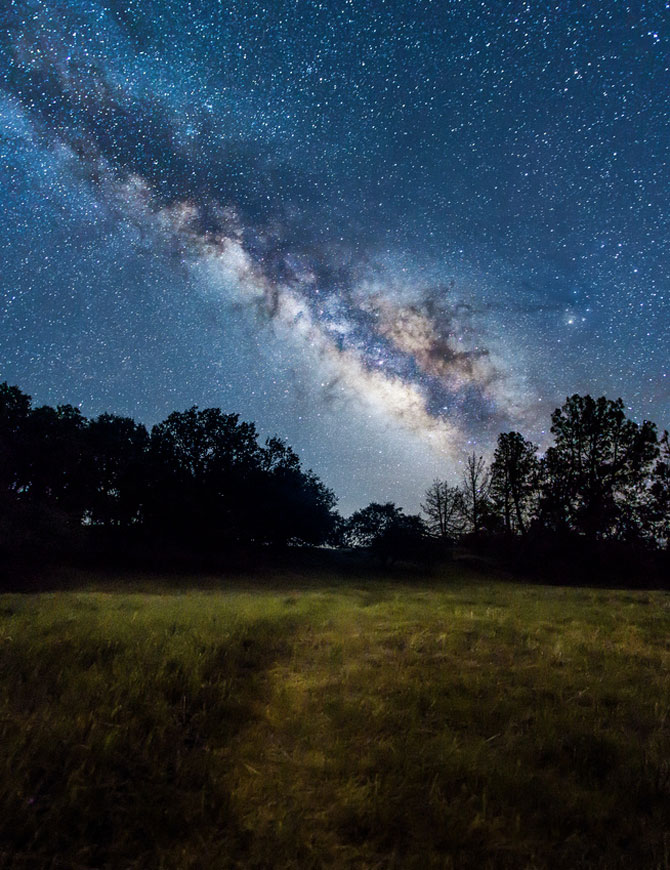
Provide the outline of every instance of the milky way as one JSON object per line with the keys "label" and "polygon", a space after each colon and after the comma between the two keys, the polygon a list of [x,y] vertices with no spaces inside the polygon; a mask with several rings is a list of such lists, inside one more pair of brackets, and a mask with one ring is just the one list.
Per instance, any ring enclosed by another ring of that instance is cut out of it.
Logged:
{"label": "milky way", "polygon": [[573,391],[622,396],[634,416],[669,425],[668,310],[670,9],[663,3],[323,2],[22,2],[4,3],[0,15],[0,195],[4,210],[0,299],[0,378],[20,385],[39,402],[73,402],[90,416],[106,409],[152,423],[176,408],[214,405],[254,420],[263,434],[284,436],[340,497],[344,512],[373,499],[392,499],[414,510],[432,477],[456,476],[468,450],[488,451],[499,431],[515,428],[543,443],[551,410]]}

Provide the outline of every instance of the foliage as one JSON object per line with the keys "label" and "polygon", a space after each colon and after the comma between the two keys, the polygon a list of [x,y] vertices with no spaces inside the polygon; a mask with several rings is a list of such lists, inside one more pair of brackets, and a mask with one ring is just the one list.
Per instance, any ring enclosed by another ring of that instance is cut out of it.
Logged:
{"label": "foliage", "polygon": [[309,544],[318,544],[328,540],[334,529],[336,497],[311,470],[306,472],[302,470],[299,458],[292,448],[276,437],[267,440],[262,462],[264,474],[263,488],[264,492],[260,506],[260,520],[257,524],[263,539],[270,543],[280,543],[293,540]]}
{"label": "foliage", "polygon": [[186,530],[189,537],[212,541],[219,539],[232,540],[248,537],[262,453],[258,444],[255,425],[239,421],[239,415],[222,413],[218,408],[200,409],[193,407],[183,412],[174,412],[151,430],[150,449],[152,462],[151,481],[151,498],[148,515],[159,529]]}
{"label": "foliage", "polygon": [[670,437],[666,429],[659,443],[659,456],[652,473],[648,496],[645,507],[646,530],[651,534],[652,538],[662,545],[667,549],[670,549]]}
{"label": "foliage", "polygon": [[[533,535],[532,551],[552,548],[555,544],[561,547],[568,541],[575,560],[583,549],[577,542],[582,537],[591,542],[621,541],[638,554],[640,547],[667,546],[670,541],[670,448],[666,434],[658,444],[655,425],[650,420],[639,424],[626,417],[622,400],[574,395],[552,414],[553,443],[541,458],[536,447],[519,432],[500,433],[490,467],[474,452],[467,457],[461,487],[452,487],[445,481],[435,481],[426,492],[422,507],[431,533],[442,536],[465,533],[468,544],[480,548],[485,544],[483,537],[493,541],[504,531],[508,537]],[[588,553],[595,557],[593,545]]]}
{"label": "foliage", "polygon": [[[138,529],[155,538],[168,536],[195,546],[219,547],[223,544],[249,542],[283,544],[293,541],[314,544],[327,540],[335,523],[335,497],[311,470],[303,470],[298,456],[277,437],[260,446],[254,425],[215,408],[174,412],[150,431],[131,419],[104,413],[90,422],[73,406],[31,408],[30,398],[15,387],[0,383],[0,546],[7,547],[36,540],[34,532],[51,516],[54,530],[62,525],[77,528]],[[22,534],[21,522],[31,534]]]}
{"label": "foliage", "polygon": [[571,529],[593,538],[631,538],[639,532],[641,507],[644,501],[650,469],[658,451],[655,425],[647,420],[641,426],[626,418],[622,400],[611,401],[602,396],[596,400],[589,396],[572,395],[563,406],[552,414],[552,433],[556,442],[547,450],[545,458],[546,480],[542,509],[545,520],[551,527]]}
{"label": "foliage", "polygon": [[102,413],[98,418],[89,422],[87,436],[89,455],[93,471],[91,478],[92,487],[89,520],[95,524],[115,526],[130,526],[141,522],[143,518],[144,495],[147,485],[147,469],[145,463],[149,438],[145,427],[131,419]]}
{"label": "foliage", "polygon": [[573,395],[551,415],[553,443],[540,458],[536,447],[519,432],[500,433],[491,464],[474,451],[467,457],[460,487],[438,479],[427,490],[421,507],[425,518],[407,515],[393,503],[372,502],[343,522],[335,510],[336,497],[311,470],[303,469],[297,453],[276,436],[260,444],[255,425],[214,407],[174,412],[150,430],[130,419],[105,413],[89,421],[72,405],[32,408],[30,397],[4,382],[0,387],[0,549],[30,548],[41,539],[47,550],[83,527],[144,535],[155,542],[168,540],[211,551],[232,546],[341,543],[370,549],[385,562],[425,557],[427,533],[447,543],[460,538],[479,549],[492,539],[533,536],[551,547],[548,537],[624,542],[630,547],[670,545],[670,449],[667,433],[658,443],[655,424],[647,420],[640,424],[627,418],[622,400]]}
{"label": "foliage", "polygon": [[499,435],[490,471],[490,496],[494,511],[502,518],[505,530],[509,533],[526,533],[536,505],[540,472],[540,464],[537,458],[537,447],[523,437],[520,433],[511,431]]}
{"label": "foliage", "polygon": [[377,538],[384,533],[387,527],[397,521],[402,512],[394,503],[390,502],[383,504],[372,502],[367,506],[354,512],[346,523],[344,534],[344,540],[349,546],[362,547],[370,547]]}
{"label": "foliage", "polygon": [[343,542],[349,546],[369,549],[381,560],[382,564],[393,563],[399,560],[422,560],[426,555],[427,528],[419,515],[407,515],[392,502],[381,504],[373,502],[366,507],[355,512],[344,525],[342,534]]}
{"label": "foliage", "polygon": [[371,544],[371,549],[384,565],[394,563],[398,561],[420,561],[426,559],[428,555],[426,544],[427,532],[422,518],[417,515],[406,515],[400,511],[383,529],[374,539]]}
{"label": "foliage", "polygon": [[27,470],[24,466],[25,460],[24,449],[31,404],[31,399],[16,386],[10,386],[5,382],[0,384],[0,489],[3,494],[18,492],[27,482]]}

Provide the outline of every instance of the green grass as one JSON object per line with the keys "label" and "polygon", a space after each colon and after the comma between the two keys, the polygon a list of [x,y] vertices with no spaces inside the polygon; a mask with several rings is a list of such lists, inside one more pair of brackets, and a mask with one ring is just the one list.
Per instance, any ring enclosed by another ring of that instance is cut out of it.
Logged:
{"label": "green grass", "polygon": [[158,594],[100,591],[0,596],[0,867],[133,868],[537,868],[670,868],[670,594],[661,592],[625,592],[526,586],[477,579],[452,568],[451,575],[427,583],[286,584],[276,589],[229,584],[228,588]]}

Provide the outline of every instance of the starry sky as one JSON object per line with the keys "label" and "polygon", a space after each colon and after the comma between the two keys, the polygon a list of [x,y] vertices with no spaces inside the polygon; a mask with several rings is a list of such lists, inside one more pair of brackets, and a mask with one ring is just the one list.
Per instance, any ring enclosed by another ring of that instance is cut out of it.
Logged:
{"label": "starry sky", "polygon": [[217,406],[255,422],[263,437],[279,433],[338,495],[343,514],[377,499],[415,510],[433,477],[458,480],[466,453],[490,451],[498,432],[516,429],[544,445],[551,411],[573,392],[623,398],[632,417],[670,425],[670,125],[670,3],[614,0],[548,2],[448,0],[234,0],[1,0],[0,13],[0,379],[18,384],[38,403],[73,403],[89,417],[108,410],[152,425],[177,408]]}

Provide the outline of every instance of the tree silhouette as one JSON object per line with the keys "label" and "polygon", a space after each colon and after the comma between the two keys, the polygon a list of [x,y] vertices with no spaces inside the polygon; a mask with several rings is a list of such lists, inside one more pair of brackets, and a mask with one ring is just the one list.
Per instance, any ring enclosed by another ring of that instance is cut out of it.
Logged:
{"label": "tree silhouette", "polygon": [[359,547],[370,547],[373,543],[386,529],[390,525],[399,518],[402,512],[393,502],[382,503],[371,502],[367,507],[355,511],[346,523],[344,535],[345,542],[350,546]]}
{"label": "tree silhouette", "polygon": [[27,444],[28,422],[31,410],[31,398],[15,386],[10,386],[6,381],[0,384],[0,494],[15,495],[29,483],[29,445]]}
{"label": "tree silhouette", "polygon": [[401,560],[408,561],[422,561],[426,554],[425,544],[427,537],[427,530],[425,524],[419,515],[406,515],[400,509],[396,514],[375,537],[371,543],[371,550],[381,561],[383,565]]}
{"label": "tree silhouette", "polygon": [[640,514],[645,497],[649,472],[658,451],[655,425],[646,420],[640,426],[626,417],[622,400],[611,401],[603,397],[596,399],[575,394],[567,399],[564,405],[553,413],[551,430],[556,443],[547,450],[545,457],[546,480],[543,501],[543,515],[551,527],[571,529],[592,538],[628,538],[636,535],[640,525]]}
{"label": "tree silhouette", "polygon": [[525,535],[537,500],[540,471],[540,464],[537,458],[537,447],[523,437],[520,433],[513,431],[499,434],[491,468],[490,495],[494,510],[502,518],[505,529],[508,533],[518,532]]}
{"label": "tree silhouette", "polygon": [[445,480],[435,480],[425,493],[421,509],[427,519],[427,527],[431,534],[444,540],[453,540],[462,534],[466,524],[463,490],[457,486],[452,486]]}
{"label": "tree silhouette", "polygon": [[89,422],[86,436],[90,465],[90,492],[88,502],[90,521],[95,524],[110,526],[127,526],[139,524],[142,519],[147,483],[147,456],[149,437],[146,428],[130,418],[104,414]]}
{"label": "tree silhouette", "polygon": [[336,496],[318,478],[312,471],[303,471],[298,455],[279,438],[273,437],[266,441],[261,460],[263,479],[258,482],[259,490],[256,520],[254,524],[256,539],[277,544],[285,544],[292,540],[296,542],[318,544],[326,541],[334,529]]}
{"label": "tree silhouette", "polygon": [[[571,533],[574,552],[602,552],[588,542],[607,540],[670,547],[670,437],[665,432],[659,443],[653,422],[637,423],[627,418],[622,401],[574,395],[552,414],[553,444],[539,460],[536,447],[519,432],[500,433],[490,469],[474,451],[467,458],[460,488],[436,479],[425,493],[422,509],[428,521],[405,513],[392,502],[368,504],[345,521],[336,513],[336,497],[311,470],[304,471],[298,454],[280,438],[270,438],[260,446],[255,425],[215,408],[174,412],[150,431],[130,418],[104,414],[89,422],[73,405],[32,407],[30,397],[14,386],[0,383],[0,548],[6,553],[23,540],[24,550],[75,545],[83,533],[92,541],[122,540],[132,527],[134,540],[171,540],[194,551],[240,544],[280,544],[338,542],[369,549],[385,562],[418,557],[425,552],[426,534],[449,540],[470,531],[476,546],[483,532],[501,528],[524,535],[532,524],[545,532],[524,543],[524,549],[565,546],[564,531]],[[93,533],[96,526],[120,530],[112,536]]]}
{"label": "tree silhouette", "polygon": [[666,429],[659,442],[660,452],[651,477],[648,496],[646,516],[646,530],[653,540],[670,550],[670,436]]}
{"label": "tree silhouette", "polygon": [[383,504],[373,502],[366,507],[355,512],[346,523],[344,536],[347,543],[351,546],[370,549],[384,564],[401,559],[413,559],[422,555],[422,546],[426,537],[426,529],[422,519],[417,515],[407,515],[391,501]]}
{"label": "tree silhouette", "polygon": [[86,434],[88,422],[76,407],[67,404],[56,407],[42,406],[34,409],[29,416],[26,426],[26,446],[30,456],[28,474],[30,479],[25,491],[31,501],[46,503],[62,511],[76,523],[81,522],[87,507],[87,496],[90,486],[90,467]]}
{"label": "tree silhouette", "polygon": [[463,497],[464,514],[470,531],[477,537],[484,528],[484,521],[488,513],[488,499],[490,483],[490,475],[483,456],[477,456],[474,451],[467,458],[462,487]]}
{"label": "tree silhouette", "polygon": [[334,524],[336,498],[313,472],[302,470],[300,460],[292,448],[277,438],[268,439],[264,448],[258,444],[255,425],[240,421],[238,414],[224,414],[218,409],[199,410],[195,406],[187,411],[174,413],[152,429],[150,442],[152,494],[148,509],[148,519],[159,528],[197,539],[207,539],[210,543],[251,541],[276,544],[289,542],[322,543],[329,535]]}
{"label": "tree silhouette", "polygon": [[152,428],[150,439],[151,468],[151,496],[148,509],[148,520],[160,529],[195,539],[207,539],[212,542],[247,538],[257,497],[253,483],[262,463],[262,452],[257,442],[255,425],[241,421],[238,414],[225,414],[218,408],[200,410],[195,406],[186,411],[173,413]]}

